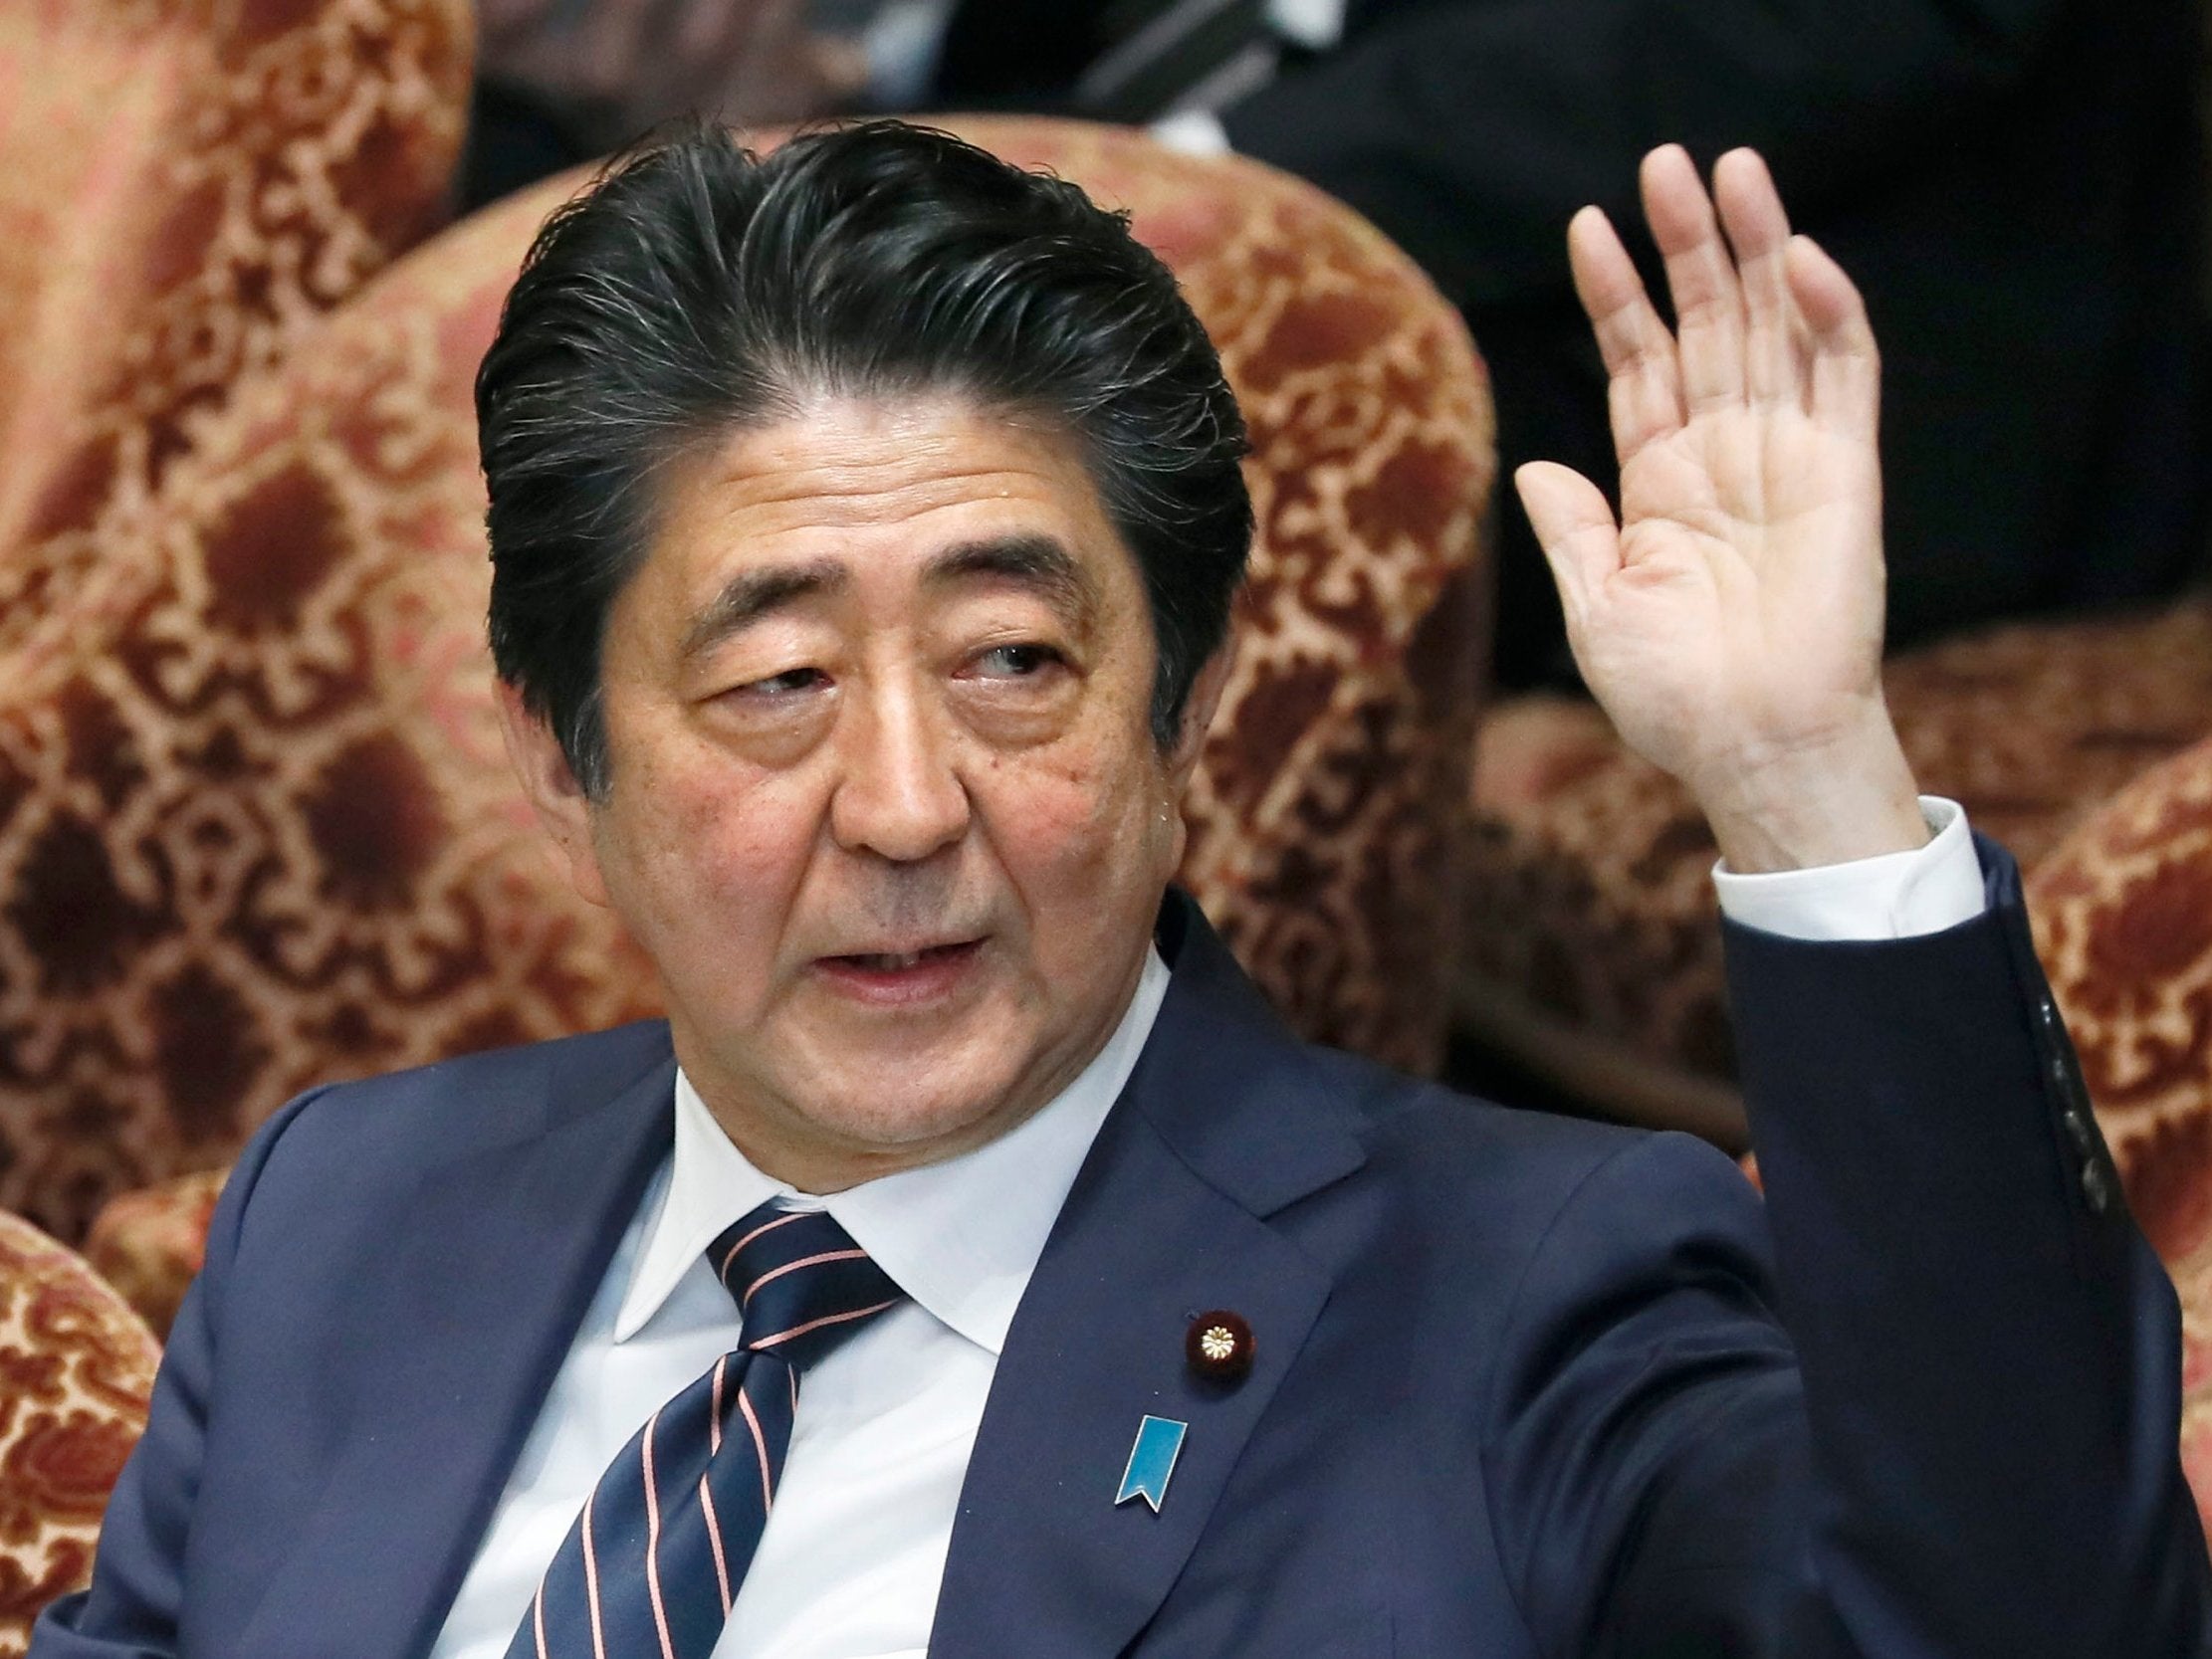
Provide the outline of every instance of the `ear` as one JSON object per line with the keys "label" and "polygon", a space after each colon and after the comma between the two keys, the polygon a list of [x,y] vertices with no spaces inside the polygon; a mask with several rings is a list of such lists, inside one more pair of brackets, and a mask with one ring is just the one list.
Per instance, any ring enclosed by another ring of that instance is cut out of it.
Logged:
{"label": "ear", "polygon": [[1168,771],[1173,798],[1179,800],[1188,786],[1236,659],[1240,635],[1239,626],[1233,619],[1223,640],[1202,667],[1189,693],[1175,746],[1169,757]]}
{"label": "ear", "polygon": [[566,858],[574,886],[586,901],[603,907],[610,904],[592,833],[591,805],[549,724],[529,711],[517,689],[503,681],[496,686],[504,739],[513,767],[540,820]]}

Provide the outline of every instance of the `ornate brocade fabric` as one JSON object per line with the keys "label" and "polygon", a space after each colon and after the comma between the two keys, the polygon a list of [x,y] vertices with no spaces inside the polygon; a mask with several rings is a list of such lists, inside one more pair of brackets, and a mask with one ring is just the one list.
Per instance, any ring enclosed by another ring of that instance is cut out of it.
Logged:
{"label": "ornate brocade fabric", "polygon": [[[207,1159],[201,1104],[237,1078],[195,1063],[202,1020],[222,1013],[223,993],[173,942],[235,888],[210,843],[242,827],[233,801],[194,812],[154,780],[165,765],[196,768],[218,799],[236,751],[173,725],[184,704],[229,698],[188,643],[136,634],[212,519],[228,526],[223,546],[195,567],[217,609],[270,614],[249,565],[260,548],[285,563],[296,545],[280,479],[260,492],[215,484],[202,462],[248,387],[266,386],[332,309],[440,220],[464,122],[474,26],[471,0],[8,0],[0,6],[0,423],[9,463],[0,472],[0,1198],[74,1239],[124,1169],[168,1170],[191,1144]],[[133,1128],[172,1111],[157,1075],[188,1077],[176,1133]]]}
{"label": "ornate brocade fabric", "polygon": [[31,1623],[47,1602],[87,1582],[108,1494],[144,1425],[159,1348],[141,1322],[83,1260],[15,1217],[0,1214],[0,1659],[25,1653]]}
{"label": "ornate brocade fabric", "polygon": [[9,464],[0,474],[0,648],[35,640],[96,564],[129,550],[123,518],[150,497],[244,378],[275,363],[302,331],[444,218],[446,186],[463,135],[474,14],[467,0],[9,0],[0,11],[0,418]]}

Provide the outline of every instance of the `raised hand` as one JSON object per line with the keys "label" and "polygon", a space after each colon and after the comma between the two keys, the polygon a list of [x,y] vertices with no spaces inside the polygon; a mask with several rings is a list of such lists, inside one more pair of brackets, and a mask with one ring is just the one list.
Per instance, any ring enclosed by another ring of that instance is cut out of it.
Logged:
{"label": "raised hand", "polygon": [[1621,464],[1621,519],[1590,481],[1551,462],[1523,466],[1515,480],[1562,596],[1569,638],[1586,681],[1632,747],[1684,782],[1706,812],[1729,866],[1747,872],[1836,862],[1920,845],[1927,839],[1913,784],[1882,699],[1880,675],[1884,593],[1878,450],[1879,356],[1860,297],[1842,270],[1807,238],[1793,237],[1765,164],[1749,149],[1724,155],[1713,173],[1717,214],[1687,153],[1671,145],[1648,156],[1641,175],[1646,213],[1663,260],[1679,332],[1669,333],[1606,215],[1586,207],[1568,228],[1573,275],[1608,368],[1611,421]]}

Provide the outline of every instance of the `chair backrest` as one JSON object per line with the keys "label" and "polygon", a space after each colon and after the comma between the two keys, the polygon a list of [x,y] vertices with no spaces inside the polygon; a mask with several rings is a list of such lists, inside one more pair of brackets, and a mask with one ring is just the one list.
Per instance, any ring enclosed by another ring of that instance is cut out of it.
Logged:
{"label": "chair backrest", "polygon": [[[609,1023],[655,1009],[652,974],[606,914],[575,897],[511,779],[498,736],[483,622],[488,581],[470,383],[522,255],[541,220],[580,182],[571,175],[470,218],[392,269],[246,392],[165,483],[152,535],[111,555],[140,572],[80,614],[68,639],[0,673],[0,886],[22,896],[0,916],[14,1011],[0,1033],[0,1199],[79,1230],[107,1194],[228,1157],[255,1123],[308,1084]],[[1059,122],[970,122],[969,134],[1024,163],[1047,164],[1121,206],[1178,272],[1222,351],[1256,439],[1251,473],[1260,518],[1242,659],[1202,764],[1187,876],[1245,960],[1304,1030],[1415,1066],[1435,1062],[1443,1040],[1449,839],[1476,702],[1482,566],[1478,530],[1493,468],[1486,384],[1457,315],[1380,234],[1316,190],[1249,162],[1175,156],[1136,136]]]}
{"label": "chair backrest", "polygon": [[0,1213],[0,1659],[25,1653],[31,1624],[47,1602],[86,1584],[109,1493],[144,1426],[159,1348],[148,1329],[83,1260],[16,1216]]}
{"label": "chair backrest", "polygon": [[472,0],[290,0],[283,4],[212,4],[207,0],[0,0],[0,640],[3,649],[34,635],[88,573],[96,524],[144,501],[242,378],[275,363],[293,337],[439,223],[465,122],[473,33]]}
{"label": "chair backrest", "polygon": [[[474,34],[473,0],[0,0],[0,675],[31,699],[41,664],[64,662],[160,574],[163,530],[194,516],[173,473],[223,417],[238,386],[273,374],[288,348],[377,270],[441,222],[466,120]],[[12,1171],[14,1191],[41,1193],[40,1216],[74,1237],[113,1178],[116,1154],[99,1148],[111,1126],[158,1112],[144,1095],[110,1121],[92,1092],[54,1084],[72,1072],[146,1065],[121,1033],[146,1022],[127,1004],[60,1033],[31,1010],[59,985],[121,987],[74,950],[79,934],[106,949],[119,913],[129,939],[144,943],[143,871],[125,871],[115,891],[84,856],[142,777],[137,735],[83,700],[17,708],[0,726],[0,865],[8,869],[3,908],[31,926],[0,950],[0,1158],[36,1145],[41,1168]],[[36,783],[63,754],[77,784],[42,794]],[[60,1131],[52,1113],[92,1112]],[[119,890],[124,913],[102,908]]]}

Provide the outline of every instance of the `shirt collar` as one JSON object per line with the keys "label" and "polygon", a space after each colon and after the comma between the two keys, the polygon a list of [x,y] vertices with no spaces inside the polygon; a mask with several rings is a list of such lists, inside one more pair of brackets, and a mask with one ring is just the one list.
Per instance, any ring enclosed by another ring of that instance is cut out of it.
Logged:
{"label": "shirt collar", "polygon": [[654,1317],[716,1236],[759,1205],[774,1198],[789,1208],[825,1208],[913,1300],[936,1319],[995,1355],[1001,1350],[1012,1317],[1082,1160],[1135,1066],[1168,988],[1170,972],[1155,947],[1148,949],[1136,991],[1115,1032],[1064,1092],[1007,1133],[956,1158],[887,1175],[823,1198],[799,1193],[753,1166],[723,1131],[681,1069],[675,1084],[675,1130],[670,1174],[617,1316],[613,1340],[626,1343]]}

